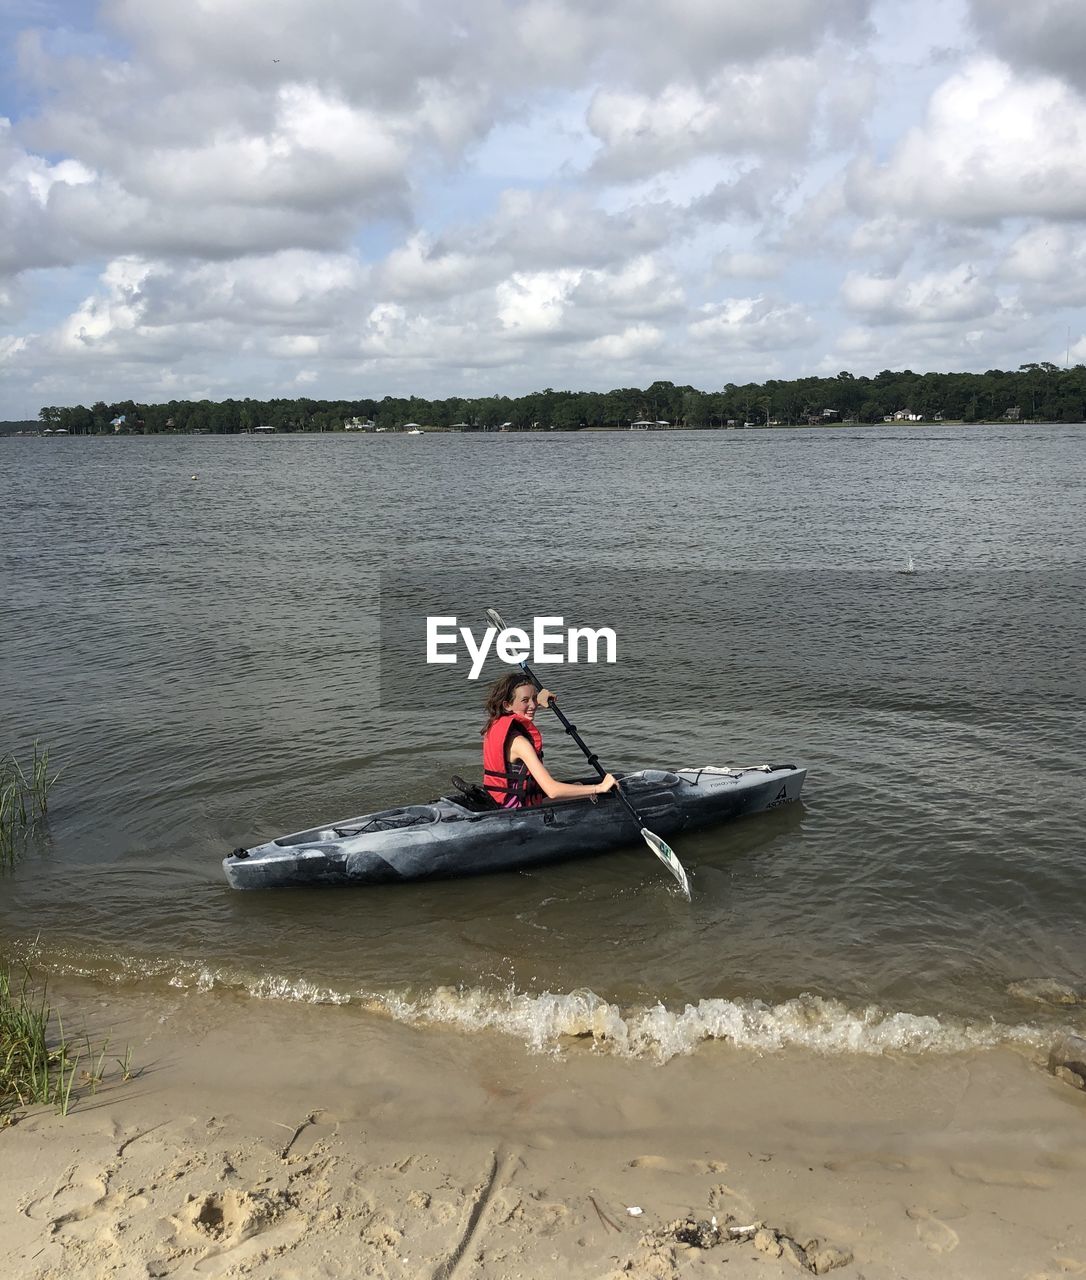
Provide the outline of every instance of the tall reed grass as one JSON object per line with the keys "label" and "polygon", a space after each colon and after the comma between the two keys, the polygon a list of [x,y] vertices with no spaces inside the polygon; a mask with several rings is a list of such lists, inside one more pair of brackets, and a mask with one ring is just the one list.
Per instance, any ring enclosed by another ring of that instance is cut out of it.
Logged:
{"label": "tall reed grass", "polygon": [[24,970],[21,982],[13,983],[10,965],[0,969],[0,1124],[9,1123],[16,1107],[34,1104],[52,1104],[65,1115],[71,1105],[81,1054],[65,1036],[60,1017],[47,1003],[44,990],[36,993],[31,987],[29,972]]}
{"label": "tall reed grass", "polygon": [[0,757],[0,866],[12,867],[25,849],[27,839],[45,820],[48,809],[48,794],[59,776],[59,770],[50,777],[48,749],[42,749],[36,741],[32,749],[32,757],[28,771],[24,771],[13,752]]}
{"label": "tall reed grass", "polygon": [[[36,1104],[55,1106],[63,1115],[87,1091],[94,1093],[104,1078],[109,1041],[93,1047],[89,1037],[73,1038],[66,1034],[59,1012],[48,1004],[45,985],[36,988],[25,965],[13,980],[13,966],[0,955],[0,1126],[11,1122],[18,1107]],[[13,866],[24,850],[27,839],[44,822],[48,809],[48,795],[60,774],[49,772],[49,751],[34,743],[29,770],[25,772],[13,752],[0,758],[0,865]],[[123,1059],[116,1059],[123,1081],[132,1078],[131,1053],[126,1048]]]}
{"label": "tall reed grass", "polygon": [[[65,1030],[60,1013],[49,1004],[45,985],[36,986],[26,965],[14,966],[6,960],[0,960],[0,1129],[14,1121],[18,1108],[34,1105],[52,1105],[63,1116],[82,1098],[96,1093],[106,1077],[110,1040],[94,1044],[85,1032],[81,1037],[70,1036]],[[127,1082],[142,1072],[133,1068],[130,1045],[125,1047],[123,1055],[109,1060],[118,1070],[110,1072],[112,1081]]]}

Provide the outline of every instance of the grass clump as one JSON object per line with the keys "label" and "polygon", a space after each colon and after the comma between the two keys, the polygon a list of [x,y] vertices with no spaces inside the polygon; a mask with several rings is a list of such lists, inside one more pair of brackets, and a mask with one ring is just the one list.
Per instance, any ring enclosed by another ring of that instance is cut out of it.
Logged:
{"label": "grass clump", "polygon": [[54,1104],[65,1114],[70,1104],[79,1057],[65,1037],[59,1015],[48,1005],[44,991],[37,993],[31,989],[29,971],[24,971],[21,981],[13,982],[10,966],[0,970],[0,1115],[9,1118],[16,1107],[32,1104]]}
{"label": "grass clump", "polygon": [[[11,965],[0,966],[0,1127],[13,1122],[18,1107],[33,1105],[53,1105],[63,1116],[87,1092],[94,1094],[104,1078],[109,1041],[93,1047],[88,1035],[76,1040],[66,1035],[59,1012],[49,1006],[45,989],[34,990],[29,970],[24,967],[21,977],[13,982]],[[130,1049],[125,1049],[124,1059],[116,1059],[125,1082],[138,1073],[132,1071]]]}
{"label": "grass clump", "polygon": [[26,840],[46,819],[49,793],[59,776],[59,771],[49,776],[49,752],[34,742],[29,771],[24,771],[13,752],[0,757],[0,865],[13,866],[25,848]]}

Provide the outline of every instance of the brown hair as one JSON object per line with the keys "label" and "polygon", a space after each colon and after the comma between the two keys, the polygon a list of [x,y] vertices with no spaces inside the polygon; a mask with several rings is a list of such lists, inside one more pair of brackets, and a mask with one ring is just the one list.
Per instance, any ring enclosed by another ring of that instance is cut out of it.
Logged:
{"label": "brown hair", "polygon": [[532,681],[520,671],[510,672],[494,681],[488,688],[484,704],[487,720],[481,732],[481,737],[485,735],[491,724],[502,715],[506,713],[504,704],[512,701],[515,690],[519,687],[526,684],[534,686]]}

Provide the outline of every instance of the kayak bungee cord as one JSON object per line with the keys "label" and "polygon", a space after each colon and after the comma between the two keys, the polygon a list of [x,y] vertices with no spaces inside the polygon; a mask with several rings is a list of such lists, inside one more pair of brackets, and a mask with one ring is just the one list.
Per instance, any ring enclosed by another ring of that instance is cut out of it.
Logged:
{"label": "kayak bungee cord", "polygon": [[[647,845],[666,867],[675,879],[687,900],[691,901],[691,893],[688,877],[680,861],[670,846],[657,835],[646,828],[637,812],[623,791],[619,782],[614,789],[614,793],[637,824],[641,835]],[[602,780],[606,775],[606,770],[602,767],[596,754],[590,750],[578,733],[575,725],[570,722],[553,698],[548,705],[555,712],[567,735],[571,736],[592,767]],[[537,690],[543,690],[543,686],[524,658],[518,665]],[[507,630],[506,625],[496,610],[486,609],[486,617],[501,632]]]}

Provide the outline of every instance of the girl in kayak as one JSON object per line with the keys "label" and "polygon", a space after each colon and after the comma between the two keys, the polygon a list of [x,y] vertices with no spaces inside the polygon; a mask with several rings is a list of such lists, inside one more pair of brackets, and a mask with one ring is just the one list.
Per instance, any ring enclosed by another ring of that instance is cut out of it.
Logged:
{"label": "girl in kayak", "polygon": [[502,809],[538,806],[545,799],[557,800],[592,798],[617,786],[614,776],[608,772],[597,784],[566,783],[555,780],[543,763],[542,735],[533,722],[537,708],[548,706],[554,695],[545,689],[539,690],[519,672],[512,672],[496,681],[489,689],[485,704],[487,722],[483,730],[483,780],[485,789]]}

